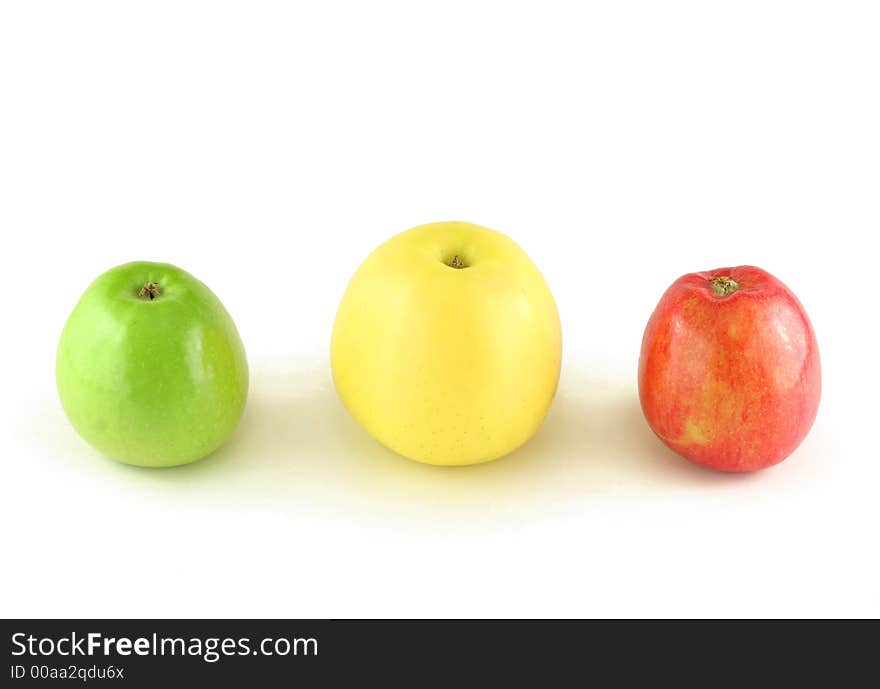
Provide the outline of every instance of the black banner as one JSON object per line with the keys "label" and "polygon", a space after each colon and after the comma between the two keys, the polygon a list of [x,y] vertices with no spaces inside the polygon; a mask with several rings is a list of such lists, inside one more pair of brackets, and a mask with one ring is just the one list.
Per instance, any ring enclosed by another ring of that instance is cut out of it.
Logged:
{"label": "black banner", "polygon": [[208,620],[82,620],[60,621],[12,620],[0,622],[5,638],[7,667],[3,670],[5,686],[70,682],[116,686],[191,686],[192,682],[266,686],[294,680],[317,683],[394,681],[412,686],[440,680],[468,684],[478,679],[494,682],[507,678],[547,685],[578,677],[584,680],[612,677],[618,681],[704,679],[741,676],[746,681],[759,668],[763,683],[776,674],[780,680],[789,680],[799,671],[817,672],[830,661],[835,648],[846,653],[846,664],[835,669],[837,680],[859,660],[872,659],[877,643],[877,624],[785,622],[453,621]]}

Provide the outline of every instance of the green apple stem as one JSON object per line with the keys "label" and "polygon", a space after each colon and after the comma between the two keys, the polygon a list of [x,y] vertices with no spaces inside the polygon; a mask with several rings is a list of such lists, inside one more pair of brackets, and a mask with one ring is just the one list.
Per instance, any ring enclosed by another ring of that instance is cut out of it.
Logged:
{"label": "green apple stem", "polygon": [[740,286],[738,283],[728,276],[718,276],[710,279],[710,286],[714,294],[718,296],[726,296],[738,290]]}
{"label": "green apple stem", "polygon": [[152,301],[159,297],[161,293],[158,285],[151,281],[147,281],[140,289],[138,293],[138,297],[144,300]]}

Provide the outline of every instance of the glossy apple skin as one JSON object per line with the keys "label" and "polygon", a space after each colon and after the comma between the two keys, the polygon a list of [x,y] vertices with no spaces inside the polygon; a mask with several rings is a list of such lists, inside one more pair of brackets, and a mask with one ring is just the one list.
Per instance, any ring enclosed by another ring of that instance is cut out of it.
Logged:
{"label": "glossy apple skin", "polygon": [[[115,267],[97,278],[83,294],[64,327],[57,352],[56,381],[62,405],[74,428],[95,448],[118,461],[139,466],[160,467],[184,464],[200,459],[219,447],[235,429],[244,409],[248,386],[248,368],[243,346],[231,317],[211,290],[187,272],[169,264],[136,262]],[[138,294],[146,283],[156,284],[158,293],[154,300]]]}
{"label": "glossy apple skin", "polygon": [[[638,377],[641,406],[651,428],[662,441],[681,456],[700,465],[727,472],[750,472],[781,462],[795,450],[807,434],[817,414],[820,399],[821,381],[819,352],[813,328],[800,302],[784,284],[761,268],[741,266],[685,275],[672,284],[662,297],[646,327],[641,349]],[[712,289],[713,280],[729,276],[740,288],[721,296]]]}
{"label": "glossy apple skin", "polygon": [[[436,465],[467,465],[493,460],[521,446],[537,431],[548,411],[557,386],[561,359],[561,326],[554,298],[539,271],[523,250],[504,234],[466,222],[440,222],[416,227],[391,238],[372,253],[357,270],[344,295],[335,320],[331,346],[332,373],[339,396],[356,420],[381,443],[407,458]],[[467,267],[452,267],[457,255]]]}

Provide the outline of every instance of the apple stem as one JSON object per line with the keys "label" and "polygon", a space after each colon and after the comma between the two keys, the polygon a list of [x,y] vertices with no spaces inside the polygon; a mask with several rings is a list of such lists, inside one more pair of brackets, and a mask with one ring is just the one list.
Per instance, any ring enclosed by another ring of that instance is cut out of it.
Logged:
{"label": "apple stem", "polygon": [[468,266],[462,261],[458,255],[454,255],[450,261],[446,264],[449,266],[456,269],[462,269]]}
{"label": "apple stem", "polygon": [[738,290],[740,286],[738,283],[728,276],[718,276],[709,280],[711,289],[716,296],[726,296]]}
{"label": "apple stem", "polygon": [[144,300],[152,301],[160,296],[159,286],[155,283],[151,281],[147,281],[140,289],[138,293],[138,297]]}

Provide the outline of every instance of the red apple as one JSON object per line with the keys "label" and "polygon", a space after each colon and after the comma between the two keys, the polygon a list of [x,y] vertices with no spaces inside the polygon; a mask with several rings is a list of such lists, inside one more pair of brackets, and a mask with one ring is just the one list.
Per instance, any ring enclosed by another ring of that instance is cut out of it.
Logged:
{"label": "red apple", "polygon": [[745,266],[684,275],[672,284],[660,300],[647,325],[643,339],[639,364],[639,392],[642,409],[650,427],[667,446],[688,460],[720,471],[747,472],[772,466],[788,457],[806,436],[816,416],[820,398],[821,379],[819,353],[813,328],[800,302],[783,283],[759,267]]}

